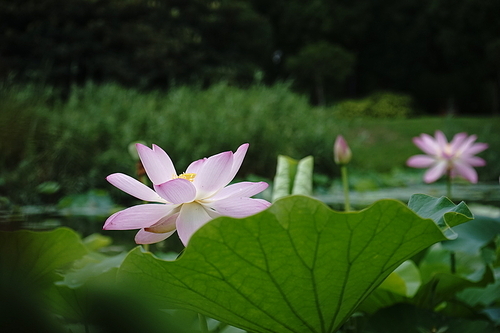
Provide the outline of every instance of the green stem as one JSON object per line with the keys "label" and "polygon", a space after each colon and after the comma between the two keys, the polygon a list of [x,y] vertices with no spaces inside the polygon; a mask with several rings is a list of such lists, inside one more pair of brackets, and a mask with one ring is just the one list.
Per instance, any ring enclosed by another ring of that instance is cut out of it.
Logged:
{"label": "green stem", "polygon": [[205,316],[199,313],[198,312],[198,316],[200,324],[200,328],[202,333],[207,333],[209,332],[206,318]]}
{"label": "green stem", "polygon": [[347,173],[347,169],[346,165],[341,165],[341,171],[343,187],[345,201],[344,203],[345,211],[347,212],[351,210],[350,204],[349,191],[349,186]]}
{"label": "green stem", "polygon": [[455,274],[456,272],[456,256],[454,251],[450,252],[450,270],[452,274]]}
{"label": "green stem", "polygon": [[447,196],[451,201],[452,199],[452,183],[451,170],[448,170],[446,174],[446,190]]}
{"label": "green stem", "polygon": [[[447,197],[451,200],[452,200],[452,183],[451,170],[448,170],[446,174],[447,193]],[[452,274],[456,274],[456,256],[454,251],[450,251],[450,270]]]}

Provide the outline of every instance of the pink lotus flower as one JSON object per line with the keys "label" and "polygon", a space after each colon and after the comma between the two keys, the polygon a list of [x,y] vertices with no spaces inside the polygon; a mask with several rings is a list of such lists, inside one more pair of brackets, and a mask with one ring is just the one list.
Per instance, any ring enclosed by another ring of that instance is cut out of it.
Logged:
{"label": "pink lotus flower", "polygon": [[424,177],[424,182],[429,183],[434,182],[444,175],[449,173],[452,178],[461,176],[472,183],[477,183],[478,179],[477,173],[473,167],[485,166],[486,162],[482,159],[474,155],[488,148],[487,143],[474,143],[477,139],[476,135],[469,136],[465,133],[457,133],[449,144],[443,132],[437,130],[434,138],[427,134],[422,134],[418,137],[413,138],[414,144],[428,155],[416,155],[409,158],[407,162],[407,166],[418,168],[429,168]]}
{"label": "pink lotus flower", "polygon": [[154,190],[131,177],[120,173],[111,174],[106,178],[111,184],[136,198],[155,203],[137,205],[118,212],[112,215],[106,220],[103,229],[108,230],[117,230],[140,229],[135,238],[137,244],[151,244],[164,240],[173,234],[176,229],[182,242],[186,246],[193,233],[210,220],[220,216],[227,216],[239,218],[250,216],[263,210],[270,206],[269,202],[259,199],[254,199],[250,197],[265,190],[269,185],[264,182],[241,182],[227,186],[234,178],[241,165],[249,145],[245,144],[241,145],[234,154],[230,151],[225,152],[206,158],[195,161],[189,165],[185,173],[178,175],[171,160],[164,150],[154,144],[152,149],[137,143],[136,148],[149,178],[153,184]]}

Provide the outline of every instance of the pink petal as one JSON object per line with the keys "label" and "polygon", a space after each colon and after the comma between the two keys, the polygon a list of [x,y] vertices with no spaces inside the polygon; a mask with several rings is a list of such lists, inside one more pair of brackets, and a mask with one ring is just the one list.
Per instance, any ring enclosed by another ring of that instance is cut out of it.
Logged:
{"label": "pink petal", "polygon": [[463,143],[464,141],[468,136],[466,133],[462,132],[455,135],[450,143],[451,148],[453,153],[455,153]]}
{"label": "pink petal", "polygon": [[477,183],[478,179],[478,177],[477,173],[474,168],[473,168],[469,165],[461,161],[457,161],[454,165],[454,174],[459,175],[466,179],[467,180],[472,183]]}
{"label": "pink petal", "polygon": [[170,180],[164,183],[159,185],[155,185],[155,189],[161,197],[174,204],[178,204],[191,202],[195,199],[197,191],[193,183],[186,179],[180,178]]}
{"label": "pink petal", "polygon": [[437,143],[432,137],[427,134],[422,134],[420,135],[422,136],[413,138],[413,140],[414,144],[424,152],[427,154],[432,155],[438,155],[440,151],[440,148]]}
{"label": "pink petal", "polygon": [[430,156],[426,155],[416,155],[409,158],[406,163],[408,166],[418,168],[426,168],[432,166],[436,161],[436,159]]}
{"label": "pink petal", "polygon": [[106,178],[111,184],[123,191],[137,198],[145,201],[165,203],[165,200],[158,195],[157,193],[147,186],[135,179],[127,175],[119,173],[115,173],[110,175]]}
{"label": "pink petal", "polygon": [[439,162],[430,168],[424,175],[424,181],[427,183],[431,183],[437,180],[443,175],[445,174],[447,169],[447,165],[446,161],[439,161]]}
{"label": "pink petal", "polygon": [[250,216],[262,211],[269,207],[271,204],[265,200],[244,197],[240,198],[230,198],[213,202],[205,205],[217,212],[223,216],[228,216],[237,218],[241,218]]}
{"label": "pink petal", "polygon": [[226,183],[224,186],[228,184],[233,180],[239,170],[249,147],[249,143],[246,143],[241,145],[233,155],[233,162],[232,166],[231,171],[228,175],[228,179]]}
{"label": "pink petal", "polygon": [[164,217],[158,221],[158,222],[151,226],[147,228],[145,228],[145,231],[155,233],[164,233],[171,232],[176,230],[176,221],[178,217],[179,213],[173,213],[175,214],[170,214]]}
{"label": "pink petal", "polygon": [[460,160],[469,165],[473,167],[479,167],[484,166],[486,165],[486,161],[483,159],[479,157],[475,156],[471,156],[469,157],[464,157],[460,159]]}
{"label": "pink petal", "polygon": [[188,166],[185,173],[192,173],[197,174],[199,170],[207,159],[208,158],[204,158],[193,162]]}
{"label": "pink petal", "polygon": [[488,148],[488,144],[484,143],[475,143],[465,151],[462,153],[469,155],[474,155],[478,153],[483,151]]}
{"label": "pink petal", "polygon": [[228,175],[231,171],[233,163],[233,153],[229,151],[230,152],[225,152],[209,157],[200,168],[194,179],[193,183],[196,187],[197,191],[197,199],[201,199],[209,196],[223,187],[227,184]]}
{"label": "pink petal", "polygon": [[162,218],[167,215],[176,207],[175,205],[161,204],[145,204],[134,206],[118,212],[110,216],[106,221],[103,227],[104,230],[124,230],[145,228],[151,226],[156,223]]}
{"label": "pink petal", "polygon": [[222,189],[215,194],[211,197],[204,200],[206,202],[210,202],[223,199],[230,197],[250,197],[263,191],[268,187],[268,184],[264,182],[240,182],[238,183],[232,184]]}
{"label": "pink petal", "polygon": [[208,206],[208,205],[203,204],[203,206],[205,209],[207,213],[210,217],[212,219],[214,219],[218,217],[219,217],[223,216],[217,212],[209,207]]}
{"label": "pink petal", "polygon": [[197,230],[211,219],[211,218],[203,206],[197,203],[183,204],[176,223],[177,230],[179,237],[184,245],[186,246],[190,238]]}
{"label": "pink petal", "polygon": [[137,151],[148,176],[153,184],[160,184],[172,179],[177,174],[173,164],[169,156],[161,148],[156,145],[153,145],[153,150],[141,144],[136,144]]}
{"label": "pink petal", "polygon": [[439,130],[438,129],[435,133],[435,136],[437,144],[440,148],[442,150],[448,143],[447,139],[443,132]]}
{"label": "pink petal", "polygon": [[474,142],[477,138],[476,135],[472,135],[467,138],[464,141],[457,149],[456,154],[459,155],[465,153],[470,149]]}
{"label": "pink petal", "polygon": [[170,232],[164,233],[155,233],[146,231],[142,229],[136,234],[135,238],[135,242],[138,244],[151,244],[159,242],[164,240],[170,236],[174,233],[175,233],[175,230]]}

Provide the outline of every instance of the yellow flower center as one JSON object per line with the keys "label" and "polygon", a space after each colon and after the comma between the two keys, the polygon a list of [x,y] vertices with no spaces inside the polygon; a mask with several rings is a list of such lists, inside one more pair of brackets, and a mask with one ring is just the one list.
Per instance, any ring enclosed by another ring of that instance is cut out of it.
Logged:
{"label": "yellow flower center", "polygon": [[450,156],[452,155],[452,151],[451,146],[450,144],[446,144],[444,148],[444,154],[445,152],[446,156]]}
{"label": "yellow flower center", "polygon": [[196,175],[195,173],[184,173],[178,176],[173,176],[173,179],[180,178],[186,179],[187,180],[191,182],[193,182]]}

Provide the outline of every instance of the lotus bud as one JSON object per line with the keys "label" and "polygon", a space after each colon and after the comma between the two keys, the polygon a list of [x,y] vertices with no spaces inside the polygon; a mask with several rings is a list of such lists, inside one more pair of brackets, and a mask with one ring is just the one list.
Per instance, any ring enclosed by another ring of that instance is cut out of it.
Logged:
{"label": "lotus bud", "polygon": [[335,141],[334,146],[334,157],[335,163],[336,163],[340,165],[345,165],[349,163],[351,159],[352,155],[352,153],[346,141],[343,137],[342,135],[338,135]]}

